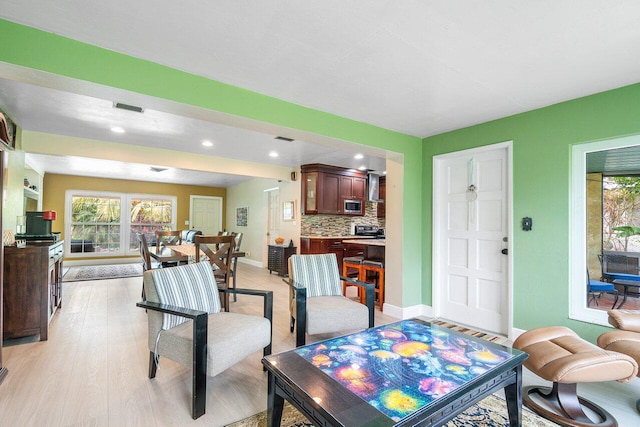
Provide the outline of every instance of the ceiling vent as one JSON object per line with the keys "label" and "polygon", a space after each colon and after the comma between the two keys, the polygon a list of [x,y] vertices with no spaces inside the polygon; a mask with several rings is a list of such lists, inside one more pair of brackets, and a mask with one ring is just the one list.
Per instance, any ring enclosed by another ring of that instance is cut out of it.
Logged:
{"label": "ceiling vent", "polygon": [[295,140],[294,139],[281,136],[276,136],[275,139],[291,142]]}
{"label": "ceiling vent", "polygon": [[150,170],[157,173],[162,172],[167,170],[167,168],[157,167],[150,167]]}
{"label": "ceiling vent", "polygon": [[114,105],[114,108],[126,110],[141,113],[145,112],[143,111],[145,110],[141,107],[126,104],[122,103],[114,102],[113,107]]}

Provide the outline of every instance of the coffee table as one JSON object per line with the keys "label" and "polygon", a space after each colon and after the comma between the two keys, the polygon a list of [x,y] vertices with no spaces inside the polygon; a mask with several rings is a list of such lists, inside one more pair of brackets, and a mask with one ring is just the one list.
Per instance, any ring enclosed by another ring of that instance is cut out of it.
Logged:
{"label": "coffee table", "polygon": [[439,426],[490,394],[504,387],[510,424],[513,427],[521,425],[521,410],[522,363],[528,356],[523,352],[464,334],[417,319],[410,319],[327,340],[263,358],[263,364],[268,371],[268,426],[279,427],[285,398],[317,426],[403,426],[408,425]]}

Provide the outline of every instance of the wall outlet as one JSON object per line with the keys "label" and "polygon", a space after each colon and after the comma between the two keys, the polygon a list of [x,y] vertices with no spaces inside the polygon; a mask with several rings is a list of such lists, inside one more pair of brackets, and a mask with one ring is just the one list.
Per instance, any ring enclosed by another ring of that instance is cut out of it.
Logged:
{"label": "wall outlet", "polygon": [[251,252],[249,251],[246,252],[246,257],[250,257],[251,256]]}

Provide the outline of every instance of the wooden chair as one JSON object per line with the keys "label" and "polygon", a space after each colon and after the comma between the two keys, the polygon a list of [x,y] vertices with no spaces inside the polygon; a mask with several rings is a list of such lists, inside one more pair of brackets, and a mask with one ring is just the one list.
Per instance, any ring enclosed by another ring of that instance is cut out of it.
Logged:
{"label": "wooden chair", "polygon": [[[289,259],[289,279],[283,279],[290,287],[290,313],[291,317],[290,332],[296,331],[296,347],[304,345],[306,340],[305,332],[311,335],[370,328],[374,326],[374,284],[364,283],[348,278],[339,275],[336,253],[315,255],[292,255]],[[343,296],[340,280],[346,280],[364,289],[365,304],[357,302]]]}
{"label": "wooden chair", "polygon": [[273,292],[250,289],[224,289],[225,294],[230,292],[258,296],[264,299],[263,316],[221,312],[220,300],[216,282],[209,264],[202,262],[178,266],[173,268],[149,270],[144,273],[144,284],[147,300],[135,305],[147,309],[148,323],[149,379],[155,378],[160,355],[192,368],[192,418],[196,419],[205,413],[207,375],[215,376],[261,349],[264,357],[271,354]]}
{"label": "wooden chair", "polygon": [[380,260],[370,260],[364,259],[362,265],[362,274],[361,281],[368,282],[371,278],[375,283],[375,291],[381,312],[383,308],[385,291],[385,273],[384,262]]}
{"label": "wooden chair", "polygon": [[[343,257],[343,267],[342,276],[345,277],[353,278],[357,280],[362,280],[363,274],[362,264],[363,260],[363,256],[354,256],[350,257]],[[343,295],[346,296],[347,288],[350,286],[357,286],[343,280]],[[362,300],[360,289],[358,286],[358,297]]]}
{"label": "wooden chair", "polygon": [[[231,287],[235,289],[236,288],[237,272],[237,263],[238,261],[236,257],[232,257],[231,264]],[[240,252],[240,249],[243,236],[242,232],[238,233],[231,233],[234,237],[235,243],[233,252]],[[233,296],[235,303],[237,300],[237,296],[235,293]]]}
{"label": "wooden chair", "polygon": [[[156,247],[156,253],[160,253],[162,249],[161,248],[162,246],[173,245],[178,245],[182,244],[182,232],[178,230],[171,231],[155,231]],[[161,265],[164,267],[170,267],[175,266],[179,264],[178,262],[165,262]]]}
{"label": "wooden chair", "polygon": [[[141,257],[143,262],[142,261],[143,272],[153,269],[152,265],[151,258],[145,235],[142,233],[137,233],[137,236],[139,244],[139,249]],[[142,299],[145,300],[145,291],[143,285],[142,290]]]}
{"label": "wooden chair", "polygon": [[[195,236],[195,261],[199,262],[203,252],[211,266],[218,288],[221,290],[229,288],[231,273],[231,257],[235,243],[234,236],[201,236]],[[229,293],[223,293],[223,307],[225,311],[229,311]]]}

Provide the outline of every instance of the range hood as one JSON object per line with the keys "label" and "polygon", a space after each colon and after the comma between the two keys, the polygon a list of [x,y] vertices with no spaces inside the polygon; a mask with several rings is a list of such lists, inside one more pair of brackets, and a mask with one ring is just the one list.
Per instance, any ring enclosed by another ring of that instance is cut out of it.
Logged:
{"label": "range hood", "polygon": [[378,174],[368,173],[368,201],[373,202],[383,202],[379,197],[379,181],[380,177]]}

